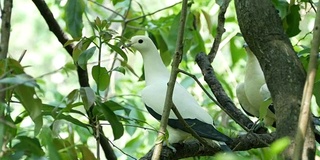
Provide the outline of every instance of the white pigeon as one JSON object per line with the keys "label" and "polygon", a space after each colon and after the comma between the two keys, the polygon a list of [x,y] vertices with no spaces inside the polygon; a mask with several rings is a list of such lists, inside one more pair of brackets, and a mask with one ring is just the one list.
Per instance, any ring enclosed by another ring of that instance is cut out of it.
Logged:
{"label": "white pigeon", "polygon": [[[163,111],[167,87],[170,76],[168,69],[165,66],[156,47],[150,38],[146,36],[135,36],[131,38],[130,43],[126,46],[130,46],[140,52],[142,56],[144,64],[144,70],[146,86],[141,93],[142,100],[145,104],[148,111],[153,117],[160,121]],[[215,126],[214,126],[212,117],[202,108],[200,106],[187,90],[178,83],[176,83],[173,94],[173,102],[176,107],[184,119],[199,136],[219,142],[221,149],[230,150],[230,148],[225,148],[226,146],[224,142],[228,143],[232,142],[232,139],[216,130]],[[171,110],[169,117],[167,131],[168,129],[169,135],[168,142],[171,144],[181,142],[191,137],[191,136],[179,121],[173,112]]]}
{"label": "white pigeon", "polygon": [[275,115],[271,108],[267,108],[271,103],[271,96],[265,80],[264,74],[256,57],[249,48],[247,45],[245,48],[247,52],[248,57],[246,66],[246,70],[244,82],[239,84],[236,89],[236,94],[240,104],[245,112],[251,116],[260,117],[260,112],[262,107],[266,110],[262,112],[266,113],[262,118],[264,123],[269,126],[273,125],[275,121]]}

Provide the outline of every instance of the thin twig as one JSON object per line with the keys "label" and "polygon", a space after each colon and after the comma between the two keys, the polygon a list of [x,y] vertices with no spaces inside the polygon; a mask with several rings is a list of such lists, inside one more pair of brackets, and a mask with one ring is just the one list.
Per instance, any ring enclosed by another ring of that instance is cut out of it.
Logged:
{"label": "thin twig", "polygon": [[215,38],[214,42],[208,55],[208,56],[210,63],[212,63],[214,59],[219,48],[220,43],[221,41],[222,35],[225,31],[224,27],[225,21],[225,17],[224,17],[229,4],[231,0],[225,0],[221,6],[220,5],[220,9],[218,17],[218,21],[217,34]]}
{"label": "thin twig", "polygon": [[92,0],[88,0],[88,1],[93,3],[107,10],[120,17],[122,18],[120,19],[125,19],[125,17],[119,13],[107,7],[103,6],[103,5],[98,3],[98,2]]}
{"label": "thin twig", "polygon": [[[303,150],[304,143],[306,135],[307,129],[310,120],[310,110],[311,98],[313,94],[313,90],[315,78],[317,70],[317,66],[318,52],[320,41],[320,12],[319,12],[317,12],[314,27],[313,38],[311,46],[311,50],[309,63],[308,68],[307,77],[304,88],[302,100],[301,104],[301,108],[299,117],[299,121],[297,131],[295,138],[294,156],[293,156],[296,160],[301,159]],[[320,4],[318,4],[317,9],[319,11],[320,9]]]}
{"label": "thin twig", "polygon": [[311,31],[307,33],[303,36],[303,37],[299,39],[295,45],[292,46],[297,46],[300,42],[301,41],[305,39],[308,35],[312,34],[312,31]]}
{"label": "thin twig", "polygon": [[173,7],[181,3],[181,2],[181,1],[174,4],[167,7],[162,8],[153,12],[145,14],[139,17],[134,18],[127,20],[126,19],[126,23],[128,23],[132,21],[144,18],[148,16],[150,16],[157,13],[162,11]]}
{"label": "thin twig", "polygon": [[[183,2],[181,12],[178,35],[177,40],[175,53],[173,58],[171,74],[170,73],[170,78],[168,84],[163,112],[162,116],[161,117],[160,127],[158,135],[158,139],[163,139],[162,137],[165,135],[170,111],[173,105],[173,101],[172,101],[174,86],[175,85],[178,72],[178,68],[182,58],[183,52],[183,41],[186,18],[188,6],[187,7],[188,0],[183,0]],[[159,160],[161,153],[163,140],[161,143],[156,143],[154,151],[152,157],[153,160]]]}
{"label": "thin twig", "polygon": [[217,105],[221,108],[221,104],[208,92],[197,78],[196,76],[183,70],[179,69],[179,73],[180,72],[190,77],[195,80],[199,87],[200,86],[201,88],[210,99]]}
{"label": "thin twig", "polygon": [[195,138],[202,144],[206,147],[211,148],[213,148],[213,146],[197,134],[186,122],[179,112],[175,105],[173,105],[172,108],[171,108],[174,113],[178,119],[179,121],[183,126],[184,127],[187,129],[188,133],[189,133]]}
{"label": "thin twig", "polygon": [[136,160],[138,159],[134,157],[125,152],[120,148],[113,143],[113,142],[109,140],[109,142],[112,146],[113,144],[113,148],[114,147],[120,151],[120,152],[129,157],[135,160]]}
{"label": "thin twig", "polygon": [[[144,130],[148,130],[152,131],[157,132],[158,130],[154,128],[148,128],[143,126],[128,124],[123,124],[123,126],[132,127],[139,128]],[[112,124],[108,123],[100,123],[100,125],[104,125],[109,126]]]}
{"label": "thin twig", "polygon": [[24,50],[18,60],[18,61],[20,64],[25,55],[27,51],[28,50]]}

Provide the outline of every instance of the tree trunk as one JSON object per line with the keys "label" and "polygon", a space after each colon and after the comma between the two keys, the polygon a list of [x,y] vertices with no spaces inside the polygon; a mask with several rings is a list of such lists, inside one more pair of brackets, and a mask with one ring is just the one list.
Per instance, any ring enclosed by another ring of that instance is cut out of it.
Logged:
{"label": "tree trunk", "polygon": [[[301,101],[306,74],[301,63],[296,55],[289,39],[282,28],[282,22],[270,0],[235,0],[236,11],[240,28],[241,31],[245,40],[259,61],[262,69],[264,73],[267,85],[271,93],[276,112],[277,138],[288,136],[292,142],[283,154],[286,159],[292,159],[294,147],[294,141],[293,141],[297,131],[298,118],[300,110]],[[304,157],[301,159],[307,159],[314,156],[314,138],[311,125],[309,125],[304,147]]]}

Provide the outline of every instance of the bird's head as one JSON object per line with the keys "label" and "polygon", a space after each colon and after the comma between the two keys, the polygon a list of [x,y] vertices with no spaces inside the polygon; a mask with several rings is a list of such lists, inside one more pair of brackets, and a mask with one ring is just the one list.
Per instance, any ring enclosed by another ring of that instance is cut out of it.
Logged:
{"label": "bird's head", "polygon": [[125,46],[130,47],[131,47],[137,50],[141,53],[144,53],[144,51],[148,51],[150,49],[155,47],[152,41],[149,37],[145,36],[135,36],[130,39],[130,43]]}

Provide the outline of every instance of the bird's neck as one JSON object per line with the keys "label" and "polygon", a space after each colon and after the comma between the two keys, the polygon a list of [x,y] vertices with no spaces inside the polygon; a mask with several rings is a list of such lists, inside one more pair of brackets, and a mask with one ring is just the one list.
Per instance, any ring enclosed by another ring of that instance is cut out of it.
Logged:
{"label": "bird's neck", "polygon": [[150,51],[146,54],[142,55],[144,63],[144,70],[146,85],[149,85],[156,82],[160,81],[164,81],[168,82],[169,80],[170,74],[168,70],[165,66],[161,58],[159,53],[156,51]]}
{"label": "bird's neck", "polygon": [[246,78],[249,79],[255,79],[256,82],[265,83],[264,75],[259,62],[255,55],[251,52],[248,52],[247,68],[246,69],[248,73]]}

